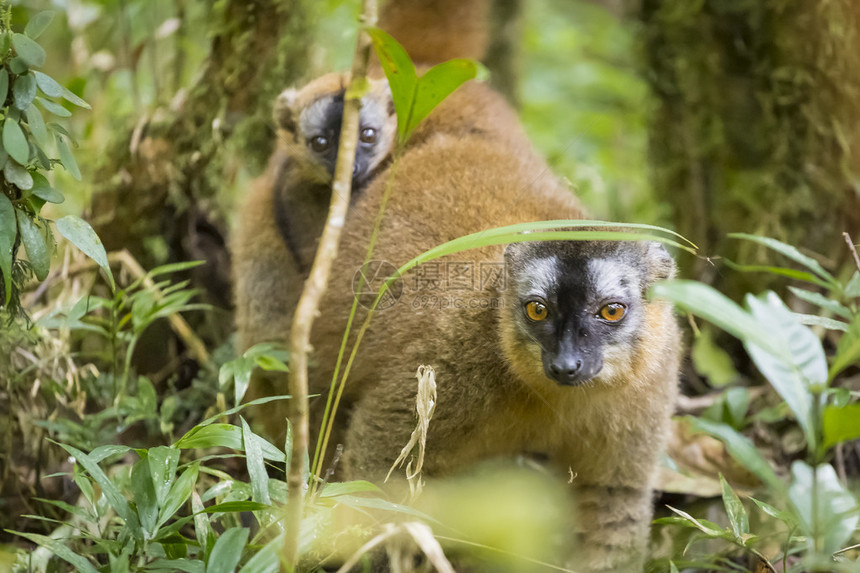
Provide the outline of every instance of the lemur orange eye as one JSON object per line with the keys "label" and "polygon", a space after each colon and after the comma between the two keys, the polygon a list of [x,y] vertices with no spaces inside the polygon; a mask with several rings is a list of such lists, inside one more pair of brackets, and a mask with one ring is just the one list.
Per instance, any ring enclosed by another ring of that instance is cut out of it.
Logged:
{"label": "lemur orange eye", "polygon": [[326,151],[329,147],[330,144],[329,139],[324,136],[320,135],[310,139],[309,144],[313,151],[320,153]]}
{"label": "lemur orange eye", "polygon": [[626,305],[619,303],[609,303],[601,308],[599,312],[599,317],[610,322],[616,322],[622,319],[626,313]]}
{"label": "lemur orange eye", "polygon": [[361,130],[360,135],[360,140],[365,143],[375,143],[377,138],[377,130],[370,127],[368,127]]}
{"label": "lemur orange eye", "polygon": [[529,319],[533,321],[542,321],[547,318],[548,311],[545,305],[538,301],[531,301],[526,304],[526,313]]}

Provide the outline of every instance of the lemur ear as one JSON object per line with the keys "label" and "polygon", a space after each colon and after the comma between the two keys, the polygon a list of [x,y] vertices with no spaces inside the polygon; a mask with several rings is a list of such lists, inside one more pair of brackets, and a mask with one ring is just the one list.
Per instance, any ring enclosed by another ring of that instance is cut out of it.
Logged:
{"label": "lemur ear", "polygon": [[273,108],[273,119],[277,127],[288,131],[294,133],[296,132],[296,118],[294,112],[295,105],[298,97],[298,90],[290,88],[280,93],[276,99]]}
{"label": "lemur ear", "polygon": [[648,283],[652,284],[657,281],[669,279],[674,277],[677,269],[675,261],[670,255],[662,243],[650,241],[646,245],[646,258],[648,265]]}

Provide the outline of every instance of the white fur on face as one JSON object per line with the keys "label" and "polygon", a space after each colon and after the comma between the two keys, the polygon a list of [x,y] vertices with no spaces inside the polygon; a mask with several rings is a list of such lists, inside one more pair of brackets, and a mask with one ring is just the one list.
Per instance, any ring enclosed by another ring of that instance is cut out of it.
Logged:
{"label": "white fur on face", "polygon": [[595,292],[599,294],[601,298],[608,299],[615,297],[621,298],[631,295],[631,283],[635,283],[630,265],[616,259],[599,258],[588,261],[588,270]]}
{"label": "white fur on face", "polygon": [[548,257],[528,260],[525,264],[519,278],[519,285],[518,292],[525,294],[532,293],[548,293],[556,290],[558,281],[557,280],[559,273],[559,262],[557,256],[553,255]]}

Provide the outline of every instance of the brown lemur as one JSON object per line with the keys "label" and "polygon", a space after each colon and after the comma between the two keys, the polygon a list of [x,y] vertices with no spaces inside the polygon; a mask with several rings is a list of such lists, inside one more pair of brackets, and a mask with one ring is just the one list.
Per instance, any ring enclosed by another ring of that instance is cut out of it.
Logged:
{"label": "brown lemur", "polygon": [[[415,371],[421,363],[434,366],[439,393],[427,440],[423,473],[429,477],[448,476],[486,459],[538,452],[562,472],[571,471],[580,548],[574,569],[588,572],[641,570],[658,459],[664,447],[677,384],[679,334],[669,303],[645,299],[647,286],[674,273],[674,262],[658,244],[631,242],[542,242],[480,248],[426,264],[423,268],[472,268],[473,289],[431,293],[463,299],[466,305],[425,306],[422,289],[410,289],[411,276],[405,277],[404,295],[396,305],[375,314],[356,357],[336,420],[334,442],[346,446],[338,471],[342,479],[365,478],[381,482],[415,427]],[[513,110],[489,87],[472,81],[439,106],[400,155],[396,170],[385,165],[350,206],[336,263],[312,335],[311,392],[326,395],[353,299],[353,279],[363,260],[380,200],[390,184],[390,197],[373,256],[398,266],[432,247],[470,233],[521,222],[584,217],[577,199],[533,150]],[[241,344],[285,338],[302,282],[289,279],[287,250],[277,255],[279,235],[273,216],[244,205],[242,217],[249,232],[235,241],[234,260],[245,260],[245,287],[238,290],[238,305],[257,308],[252,320],[239,321]],[[445,47],[445,57],[474,56],[482,18],[446,18],[438,29],[433,20],[412,21],[408,13],[461,14],[458,10],[483,10],[486,2],[394,0],[383,14],[382,27],[403,41],[421,66],[437,63],[432,52],[415,43]],[[268,414],[270,435],[283,434],[283,415]],[[501,266],[505,280],[484,281],[482,270]],[[322,403],[312,404],[311,431],[319,428]],[[367,312],[361,308],[354,324],[360,324]],[[409,27],[422,30],[421,36],[410,36]]]}

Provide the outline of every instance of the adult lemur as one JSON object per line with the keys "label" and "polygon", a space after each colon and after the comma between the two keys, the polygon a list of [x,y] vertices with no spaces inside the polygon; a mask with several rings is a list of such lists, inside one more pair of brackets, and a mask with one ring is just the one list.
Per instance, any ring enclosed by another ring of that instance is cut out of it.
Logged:
{"label": "adult lemur", "polygon": [[[395,306],[376,313],[354,363],[337,421],[335,439],[346,446],[339,470],[342,477],[382,480],[415,427],[415,371],[422,363],[435,367],[439,396],[427,437],[424,475],[445,476],[485,459],[538,451],[552,465],[572,475],[581,554],[573,567],[579,571],[640,571],[651,511],[651,492],[676,393],[679,335],[669,304],[644,298],[649,284],[674,275],[674,262],[658,244],[629,242],[541,242],[482,248],[430,263],[435,273],[444,268],[434,300],[453,296],[464,304],[425,305],[417,279]],[[353,298],[353,277],[364,259],[373,221],[386,185],[393,185],[373,256],[399,266],[429,248],[470,233],[519,222],[583,217],[576,199],[533,151],[513,111],[487,86],[473,82],[448,97],[399,157],[396,171],[386,166],[368,183],[350,207],[337,260],[312,335],[311,392],[326,394]],[[283,244],[274,217],[245,204],[243,219],[255,234],[235,243],[234,261],[245,258],[246,288],[239,290],[238,306],[259,306],[255,320],[238,322],[243,346],[267,339],[285,340],[293,307],[301,285],[284,270]],[[472,30],[483,17],[484,2],[394,0],[382,17],[382,26],[403,42],[420,65],[453,56],[480,56],[482,29]],[[506,280],[485,280],[481,270],[501,267]],[[442,20],[411,20],[413,14],[434,14]],[[453,268],[460,280],[469,268],[473,280],[451,282]],[[312,431],[318,428],[321,408],[313,407]],[[276,431],[284,416],[272,413]],[[275,305],[267,298],[283,291]]]}

